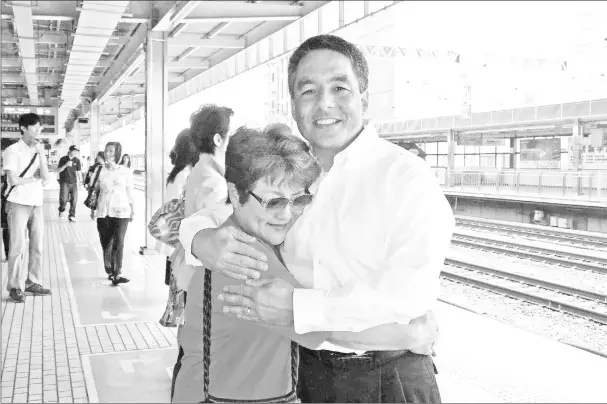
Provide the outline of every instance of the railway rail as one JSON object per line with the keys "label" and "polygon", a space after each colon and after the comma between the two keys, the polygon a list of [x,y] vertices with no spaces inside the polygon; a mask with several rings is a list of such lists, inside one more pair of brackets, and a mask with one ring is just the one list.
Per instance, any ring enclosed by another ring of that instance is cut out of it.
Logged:
{"label": "railway rail", "polygon": [[441,274],[442,278],[474,286],[528,302],[537,304],[600,323],[607,324],[607,296],[602,294],[575,288],[538,279],[457,260],[448,258],[445,262],[445,266]]}
{"label": "railway rail", "polygon": [[542,226],[529,227],[525,227],[512,223],[495,223],[470,219],[471,218],[456,217],[457,226],[464,229],[479,230],[510,236],[515,235],[534,240],[555,242],[563,245],[587,249],[603,251],[607,251],[607,237],[598,235],[580,234],[574,234],[555,229]]}
{"label": "railway rail", "polygon": [[604,274],[607,274],[607,259],[599,257],[586,255],[572,252],[534,246],[530,246],[520,243],[488,239],[484,237],[458,233],[455,230],[452,240],[452,244],[474,249],[478,249],[493,252],[499,253],[546,262],[582,270],[588,270]]}

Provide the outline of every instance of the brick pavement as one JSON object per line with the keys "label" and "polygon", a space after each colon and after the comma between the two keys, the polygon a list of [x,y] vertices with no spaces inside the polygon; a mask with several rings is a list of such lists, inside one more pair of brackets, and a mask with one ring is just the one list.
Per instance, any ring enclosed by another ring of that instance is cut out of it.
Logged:
{"label": "brick pavement", "polygon": [[[65,220],[58,221],[56,204],[45,202],[45,237],[42,284],[52,290],[52,296],[27,296],[25,304],[16,304],[9,300],[5,287],[7,274],[6,263],[2,263],[2,286],[1,319],[2,343],[1,389],[0,398],[3,403],[13,402],[44,403],[65,402],[88,403],[87,384],[83,367],[82,355],[125,351],[159,349],[176,346],[176,329],[162,327],[156,322],[129,322],[113,324],[77,326],[74,319],[70,297],[70,285],[64,273],[60,249],[62,243],[79,243],[98,242],[94,222],[86,220],[86,209],[80,209],[78,222],[70,223]],[[144,265],[164,269],[164,262],[157,257],[140,257]],[[131,239],[130,252],[137,241],[137,237]]]}

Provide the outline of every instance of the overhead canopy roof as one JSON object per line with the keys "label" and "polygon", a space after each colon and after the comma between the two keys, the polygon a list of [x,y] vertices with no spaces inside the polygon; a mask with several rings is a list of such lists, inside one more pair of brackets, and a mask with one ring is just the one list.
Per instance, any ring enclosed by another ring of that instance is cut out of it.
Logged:
{"label": "overhead canopy roof", "polygon": [[76,114],[86,114],[88,101],[104,96],[103,116],[110,122],[142,105],[144,101],[145,83],[142,48],[148,22],[154,29],[170,32],[169,49],[169,89],[180,84],[322,5],[325,1],[97,1],[90,0],[69,1],[2,1],[2,100],[8,104],[60,106],[60,120],[73,119]]}

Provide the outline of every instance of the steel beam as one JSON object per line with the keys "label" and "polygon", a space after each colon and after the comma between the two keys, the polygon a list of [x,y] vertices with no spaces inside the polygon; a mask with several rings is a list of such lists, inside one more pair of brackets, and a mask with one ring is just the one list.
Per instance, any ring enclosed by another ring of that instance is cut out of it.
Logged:
{"label": "steel beam", "polygon": [[296,5],[273,4],[232,2],[232,1],[207,1],[199,3],[201,4],[183,20],[188,23],[208,22],[209,17],[219,22],[237,20],[244,18],[254,18],[258,21],[276,19],[291,20],[299,18],[303,15],[303,7]]}
{"label": "steel beam", "polygon": [[186,60],[180,60],[176,62],[170,62],[168,68],[171,69],[202,69],[202,70],[210,68],[210,63],[208,59],[190,58]]}
{"label": "steel beam", "polygon": [[107,96],[111,95],[111,92],[116,90],[120,85],[128,76],[137,67],[143,62],[143,56],[142,46],[147,34],[148,27],[145,25],[140,25],[131,37],[131,41],[124,47],[117,59],[113,60],[113,65],[100,81],[95,91],[99,103],[103,103]]}
{"label": "steel beam", "polygon": [[[42,84],[46,85],[50,84],[55,85],[60,82],[61,77],[58,73],[54,74],[38,73],[37,72],[35,80],[38,84]],[[27,75],[23,73],[17,74],[3,74],[1,79],[2,83],[7,84],[15,84],[26,83],[27,79]]]}
{"label": "steel beam", "polygon": [[170,38],[168,41],[169,46],[176,47],[206,48],[242,49],[246,46],[246,41],[243,39],[231,39],[217,38],[217,37],[210,39],[201,39],[200,35],[192,34],[183,34],[176,38]]}
{"label": "steel beam", "polygon": [[198,5],[201,1],[174,1],[165,3],[171,3],[169,9],[165,11],[151,29],[155,31],[168,31],[170,32],[177,28],[183,21]]}
{"label": "steel beam", "polygon": [[[139,72],[130,76],[125,80],[124,85],[136,85],[136,83],[141,83],[145,84],[146,80],[146,74],[143,72]],[[169,83],[184,83],[184,77],[179,73],[169,72],[168,77]]]}
{"label": "steel beam", "polygon": [[239,16],[237,17],[212,17],[190,18],[185,19],[185,22],[189,24],[219,23],[222,22],[247,22],[280,21],[293,21],[302,17],[298,16]]}

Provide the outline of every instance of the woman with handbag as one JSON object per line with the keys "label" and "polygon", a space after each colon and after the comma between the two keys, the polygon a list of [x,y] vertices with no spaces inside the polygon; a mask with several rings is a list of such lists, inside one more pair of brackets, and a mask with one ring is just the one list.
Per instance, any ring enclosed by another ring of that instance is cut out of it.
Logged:
{"label": "woman with handbag", "polygon": [[[198,155],[192,142],[189,129],[183,129],[175,139],[175,143],[169,155],[173,167],[167,178],[165,193],[165,200],[168,201],[179,198],[183,191],[188,177],[192,168],[198,162]],[[157,241],[155,249],[158,253],[166,256],[165,280],[165,284],[169,285],[171,269],[171,264],[170,257],[174,251],[174,247],[162,242]]]}
{"label": "woman with handbag", "polygon": [[96,218],[98,231],[103,252],[104,266],[109,279],[115,285],[129,282],[129,279],[122,276],[122,265],[125,235],[128,225],[133,219],[134,215],[133,198],[133,179],[131,171],[126,167],[118,164],[122,153],[122,148],[120,142],[108,142],[105,147],[105,156],[106,166],[102,167],[94,187],[92,195],[98,192],[96,204],[91,202],[87,205],[91,210],[91,218]]}
{"label": "woman with handbag", "polygon": [[99,151],[96,156],[95,163],[89,167],[84,180],[84,187],[88,190],[92,185],[95,177],[98,173],[100,169],[105,163],[105,159],[104,152]]}
{"label": "woman with handbag", "polygon": [[[248,402],[297,402],[295,388],[297,383],[298,343],[311,348],[319,346],[327,337],[328,333],[313,333],[297,335],[285,329],[267,326],[226,316],[222,313],[222,303],[216,299],[223,286],[235,283],[234,279],[197,267],[190,281],[188,303],[185,308],[185,321],[179,337],[184,353],[175,386],[173,402],[225,402],[229,401]],[[313,198],[308,189],[320,175],[321,169],[306,143],[294,136],[272,131],[261,132],[241,127],[232,137],[227,149],[225,178],[227,182],[229,204],[224,203],[213,209],[232,211],[229,221],[245,232],[259,240],[251,245],[268,256],[268,268],[263,277],[278,277],[299,285],[282,263],[278,248],[289,229]]]}
{"label": "woman with handbag", "polygon": [[[225,168],[225,152],[229,141],[231,129],[231,122],[234,112],[231,108],[206,103],[190,116],[190,135],[197,154],[197,162],[193,167],[184,187],[183,211],[185,218],[206,207],[225,202],[227,188],[224,176]],[[170,259],[172,266],[172,274],[170,280],[170,288],[172,288],[171,307],[166,310],[161,322],[167,324],[167,319],[173,319],[173,325],[179,325],[178,340],[181,330],[187,298],[188,284],[196,268],[185,263],[185,252],[182,246],[178,243]],[[181,365],[181,359],[184,353],[180,346],[173,374],[171,396],[173,395],[174,384]]]}

